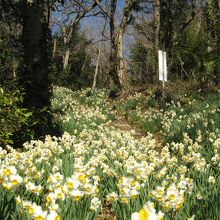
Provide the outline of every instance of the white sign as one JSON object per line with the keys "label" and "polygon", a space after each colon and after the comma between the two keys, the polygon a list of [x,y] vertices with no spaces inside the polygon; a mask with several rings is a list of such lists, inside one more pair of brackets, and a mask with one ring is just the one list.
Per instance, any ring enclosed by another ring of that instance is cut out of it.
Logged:
{"label": "white sign", "polygon": [[159,66],[159,80],[163,81],[167,81],[167,63],[166,56],[166,52],[164,51],[159,50],[158,52]]}

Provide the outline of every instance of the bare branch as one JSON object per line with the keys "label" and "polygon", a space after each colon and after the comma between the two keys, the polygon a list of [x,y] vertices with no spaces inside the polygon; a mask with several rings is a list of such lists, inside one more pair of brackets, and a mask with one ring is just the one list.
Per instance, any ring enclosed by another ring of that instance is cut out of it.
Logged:
{"label": "bare branch", "polygon": [[109,18],[110,18],[110,14],[108,12],[106,8],[104,8],[104,7],[99,0],[95,0],[95,1],[102,12]]}

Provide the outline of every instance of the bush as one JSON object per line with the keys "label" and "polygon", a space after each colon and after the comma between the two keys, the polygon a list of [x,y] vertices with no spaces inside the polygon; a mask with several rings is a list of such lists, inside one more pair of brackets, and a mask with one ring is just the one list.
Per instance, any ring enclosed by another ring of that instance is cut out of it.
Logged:
{"label": "bush", "polygon": [[26,109],[21,107],[23,102],[23,98],[21,93],[17,90],[10,92],[5,92],[0,86],[0,122],[1,126],[0,133],[0,146],[4,148],[9,144],[12,145],[27,139],[29,139],[33,137],[33,132],[31,132],[28,128],[31,121],[32,112],[31,112]]}

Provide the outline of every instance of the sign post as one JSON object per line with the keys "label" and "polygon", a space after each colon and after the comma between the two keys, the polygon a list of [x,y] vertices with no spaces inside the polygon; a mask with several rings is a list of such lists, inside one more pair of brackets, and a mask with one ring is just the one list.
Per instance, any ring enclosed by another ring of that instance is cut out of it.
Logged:
{"label": "sign post", "polygon": [[158,52],[159,68],[159,80],[162,81],[163,81],[163,93],[164,91],[165,85],[165,81],[167,81],[167,65],[166,52],[164,51],[159,50]]}

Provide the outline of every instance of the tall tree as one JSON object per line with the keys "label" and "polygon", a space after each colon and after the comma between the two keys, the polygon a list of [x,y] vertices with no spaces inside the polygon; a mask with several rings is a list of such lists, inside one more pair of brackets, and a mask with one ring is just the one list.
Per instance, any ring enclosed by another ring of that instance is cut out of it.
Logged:
{"label": "tall tree", "polygon": [[209,67],[209,71],[213,72],[212,73],[211,76],[209,73],[210,80],[214,79],[216,83],[220,83],[220,56],[220,6],[220,1],[218,0],[207,0],[206,7],[206,18],[208,37],[208,49],[207,47],[208,52],[208,56],[210,61],[208,67]]}
{"label": "tall tree", "polygon": [[102,46],[102,42],[104,41],[104,37],[106,26],[106,21],[104,21],[103,28],[100,41],[98,42],[99,44],[98,48],[96,48],[97,57],[96,61],[96,65],[95,70],[93,81],[92,89],[95,89],[96,87],[97,78],[99,69],[100,62],[100,58]]}
{"label": "tall tree", "polygon": [[21,54],[21,44],[20,40],[21,34],[21,29],[19,13],[19,2],[15,2],[11,0],[5,1],[7,0],[2,0],[0,3],[0,49],[1,47],[0,54],[0,84],[6,88],[4,89],[10,89],[16,87],[17,69],[21,59],[20,52]]}
{"label": "tall tree", "polygon": [[153,21],[154,37],[154,47],[156,54],[160,46],[159,43],[160,26],[160,0],[153,0]]}
{"label": "tall tree", "polygon": [[[93,0],[94,1],[85,0],[87,1],[81,0],[70,0],[68,1],[67,1],[63,4],[57,3],[55,7],[56,9],[55,14],[54,12],[52,23],[54,26],[54,28],[58,28],[58,33],[62,36],[63,40],[64,50],[65,48],[63,55],[63,69],[66,69],[68,66],[71,53],[71,42],[72,36],[74,33],[74,31],[77,27],[81,19],[86,16],[89,12],[97,6],[97,3]],[[54,45],[54,49],[56,44],[56,40],[55,38]]]}
{"label": "tall tree", "polygon": [[[169,58],[170,61],[178,61],[174,58],[177,57],[176,52],[178,49],[178,45],[184,33],[184,32],[194,19],[196,14],[196,5],[195,0],[186,1],[184,0],[161,0],[160,3],[160,48],[166,51],[167,51]],[[168,68],[170,73],[172,73],[171,77],[175,78],[176,77],[175,72],[178,72],[176,68],[176,62],[169,62]]]}
{"label": "tall tree", "polygon": [[30,3],[23,0],[22,11],[23,31],[22,29],[23,49],[24,53],[23,60],[23,68],[20,74],[20,82],[25,90],[25,105],[28,107],[41,108],[45,106],[50,106],[49,71],[49,67],[51,52],[51,46],[50,42],[51,34],[49,27],[49,8],[48,4],[43,1],[37,0]]}
{"label": "tall tree", "polygon": [[87,39],[87,32],[80,30],[79,24],[73,31],[69,46],[70,51],[70,55],[68,63],[68,68],[63,70],[63,57],[66,49],[63,41],[63,37],[58,35],[53,36],[54,43],[56,39],[57,47],[53,57],[53,70],[51,74],[52,83],[58,85],[65,86],[73,88],[80,88],[86,86],[91,86],[91,79],[89,79],[93,74],[93,70],[94,66],[91,60],[95,53],[89,53],[89,49],[92,45],[90,40]]}
{"label": "tall tree", "polygon": [[51,124],[51,116],[45,109],[50,107],[50,93],[49,70],[51,51],[51,33],[49,24],[50,18],[50,10],[55,1],[61,1],[59,0],[2,0],[0,3],[0,15],[2,19],[9,17],[14,18],[13,23],[19,24],[21,37],[16,43],[16,47],[23,51],[20,52],[21,56],[16,60],[19,61],[19,69],[17,77],[19,86],[23,89],[24,95],[24,99],[23,103],[24,107],[33,110],[34,114],[33,114],[35,122],[39,122],[29,128],[33,129],[38,137],[43,135],[50,130],[48,130]]}
{"label": "tall tree", "polygon": [[121,19],[117,22],[119,23],[118,28],[115,22],[116,12],[117,8],[118,0],[110,0],[109,4],[109,8],[107,8],[102,5],[101,4],[99,0],[96,0],[96,1],[98,5],[101,10],[109,20],[110,36],[110,41],[111,45],[109,61],[110,63],[110,68],[109,72],[110,84],[113,88],[115,86],[120,88],[120,89],[122,93],[126,91],[129,87],[128,82],[126,75],[125,61],[124,56],[124,35],[126,31],[126,29],[128,25],[132,19],[132,11],[136,6],[138,2],[138,1],[127,0],[123,3],[125,4],[122,12]]}
{"label": "tall tree", "polygon": [[45,1],[39,0],[30,1],[22,0],[21,3],[22,33],[23,55],[23,59],[21,67],[19,72],[18,79],[19,83],[24,90],[24,106],[29,109],[33,110],[35,119],[39,122],[33,128],[37,137],[43,136],[50,131],[52,123],[52,118],[49,112],[44,110],[50,110],[50,101],[51,91],[49,77],[49,73],[50,59],[52,55],[51,50],[51,32],[49,23],[50,21],[50,8],[49,1]]}
{"label": "tall tree", "polygon": [[160,4],[160,0],[153,0],[153,25],[154,41],[154,57],[153,61],[154,61],[153,69],[154,67],[153,72],[155,73],[157,69],[158,64],[157,59],[158,50],[160,49],[160,17],[161,11]]}

